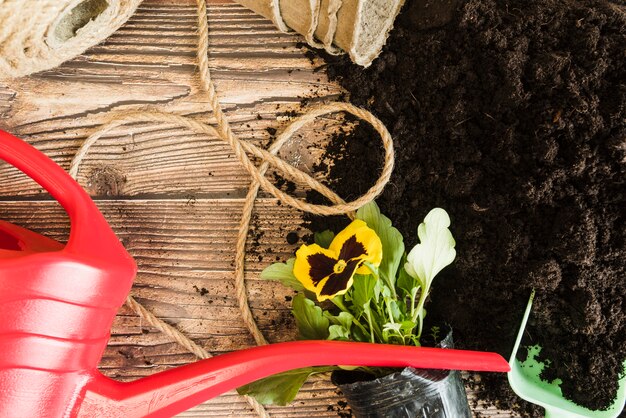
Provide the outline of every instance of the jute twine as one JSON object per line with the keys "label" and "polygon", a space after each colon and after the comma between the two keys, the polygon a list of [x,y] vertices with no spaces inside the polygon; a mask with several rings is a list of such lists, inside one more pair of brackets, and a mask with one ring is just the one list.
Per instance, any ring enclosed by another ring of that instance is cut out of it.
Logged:
{"label": "jute twine", "polygon": [[[326,52],[332,55],[338,55],[346,53],[340,48],[334,46],[335,37],[338,25],[338,14],[343,5],[343,0],[327,0],[325,3],[326,8],[325,13],[328,20],[328,25],[325,33],[320,39],[322,42],[317,41],[315,34],[319,28],[320,14],[323,13],[323,4],[322,0],[304,0],[304,4],[308,5],[309,18],[309,22],[307,30],[302,32],[308,44],[312,47],[326,50]],[[280,4],[281,0],[265,0],[269,8],[269,17],[273,22],[277,28],[283,32],[288,32],[291,30],[283,18]],[[247,1],[243,1],[242,3],[254,9],[254,5]]]}
{"label": "jute twine", "polygon": [[[326,32],[322,39],[321,43],[315,39],[315,33],[318,29],[319,15],[321,12],[322,0],[309,0],[310,14],[310,23],[309,28],[305,36],[307,43],[313,47],[317,48],[324,49],[330,54],[335,55],[339,55],[344,53],[341,49],[333,46],[335,36],[338,22],[337,14],[341,8],[342,4],[342,0],[329,0],[326,12],[329,20],[329,24]],[[274,13],[279,15],[274,20],[278,19],[282,20],[279,7],[273,8]]]}
{"label": "jute twine", "polygon": [[[208,62],[208,25],[205,0],[197,0],[198,10],[198,40],[197,57],[202,88],[206,91],[216,124],[215,126],[184,116],[152,110],[129,112],[113,112],[109,114],[105,123],[88,137],[78,150],[70,165],[70,175],[76,180],[78,171],[90,148],[104,135],[118,127],[140,122],[180,126],[208,137],[216,137],[229,145],[235,156],[253,179],[245,200],[236,243],[235,268],[235,279],[236,297],[245,324],[258,345],[269,344],[259,329],[250,309],[245,284],[244,269],[245,248],[254,202],[261,187],[285,204],[316,215],[326,215],[349,214],[377,197],[382,191],[391,176],[394,160],[393,142],[390,134],[382,122],[369,112],[347,103],[338,102],[313,107],[303,115],[293,120],[278,136],[267,151],[238,138],[233,132],[219,103],[215,87],[210,74]],[[350,202],[346,202],[330,189],[309,175],[292,166],[277,156],[278,151],[301,127],[321,116],[337,112],[347,112],[371,124],[380,135],[383,144],[385,157],[380,177],[372,188],[362,196]],[[127,305],[150,325],[161,331],[202,360],[211,357],[210,353],[172,326],[158,318],[132,297],[128,296]],[[295,198],[277,188],[264,176],[270,165],[282,175],[321,193],[332,202],[331,206],[317,205]],[[269,416],[265,409],[252,398],[245,398],[261,418]],[[252,162],[249,155],[263,161],[259,167]]]}
{"label": "jute twine", "polygon": [[122,25],[135,11],[141,0],[0,0],[0,79],[15,78],[55,67],[65,61],[81,54],[87,49],[103,41]]}
{"label": "jute twine", "polygon": [[347,53],[354,63],[367,67],[379,56],[405,0],[233,0],[273,21],[278,28],[285,32],[291,29],[303,35],[310,46],[317,48],[323,48],[329,53],[334,54]]}

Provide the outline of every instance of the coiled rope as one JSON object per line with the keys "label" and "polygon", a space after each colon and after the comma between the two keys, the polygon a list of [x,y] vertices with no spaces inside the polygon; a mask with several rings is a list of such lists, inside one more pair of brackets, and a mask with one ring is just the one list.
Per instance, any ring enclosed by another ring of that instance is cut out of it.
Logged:
{"label": "coiled rope", "polygon": [[[254,203],[260,188],[271,194],[283,203],[303,211],[318,215],[350,214],[360,207],[373,200],[380,194],[390,178],[394,162],[393,142],[390,134],[382,122],[371,113],[347,103],[337,102],[313,107],[301,116],[293,120],[278,136],[267,151],[238,138],[233,132],[220,105],[214,84],[211,78],[208,62],[208,28],[206,0],[197,0],[198,24],[198,40],[197,57],[202,88],[207,92],[216,126],[179,115],[153,110],[129,112],[113,112],[108,115],[106,122],[88,137],[78,150],[70,165],[70,175],[76,180],[80,166],[91,148],[101,137],[114,129],[131,123],[146,122],[158,124],[169,124],[184,127],[194,132],[222,140],[230,146],[235,156],[253,179],[245,200],[236,243],[235,266],[235,287],[237,301],[245,324],[258,345],[268,344],[267,340],[259,329],[250,309],[245,284],[245,247]],[[384,162],[379,179],[364,195],[350,202],[346,202],[330,189],[309,175],[292,166],[277,156],[278,151],[300,128],[321,116],[338,112],[347,112],[371,124],[380,135],[384,150]],[[126,304],[144,320],[201,359],[210,358],[211,354],[175,328],[157,317],[129,295]],[[277,188],[264,176],[270,165],[283,176],[319,192],[332,202],[332,206],[316,205],[293,197]],[[253,397],[245,398],[260,417],[269,417],[268,413]],[[263,161],[258,168],[251,160],[249,155]]]}

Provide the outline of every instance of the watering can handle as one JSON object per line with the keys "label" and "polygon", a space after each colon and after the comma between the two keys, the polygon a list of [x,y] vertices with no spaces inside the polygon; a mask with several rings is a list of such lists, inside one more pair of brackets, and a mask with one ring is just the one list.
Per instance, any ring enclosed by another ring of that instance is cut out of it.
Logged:
{"label": "watering can handle", "polygon": [[64,251],[88,256],[92,255],[99,258],[106,257],[109,261],[113,255],[127,257],[125,250],[90,197],[73,178],[59,166],[44,154],[32,146],[12,135],[0,130],[0,158],[23,172],[49,192],[62,206],[68,214],[71,224],[71,230],[69,239]]}

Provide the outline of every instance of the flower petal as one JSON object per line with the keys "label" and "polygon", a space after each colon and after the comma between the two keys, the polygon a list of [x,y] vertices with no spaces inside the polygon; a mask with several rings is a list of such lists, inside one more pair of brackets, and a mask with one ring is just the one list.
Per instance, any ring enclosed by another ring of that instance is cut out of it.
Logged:
{"label": "flower petal", "polygon": [[311,245],[302,245],[296,253],[296,259],[294,266],[293,273],[298,280],[306,289],[319,294],[319,286],[322,281],[333,273],[334,267],[337,261],[336,254],[332,251],[323,248],[316,244]]}
{"label": "flower petal", "polygon": [[[355,220],[335,237],[330,245],[329,249],[339,254],[339,258],[347,261],[354,258],[369,262],[376,266],[380,265],[382,258],[382,244],[380,239],[372,229],[362,220]],[[360,274],[366,274],[370,273],[369,269],[365,266],[361,266],[356,272]]]}
{"label": "flower petal", "polygon": [[324,254],[318,253],[309,255],[307,260],[310,266],[309,274],[312,280],[313,284],[317,286],[322,280],[332,274],[337,260]]}
{"label": "flower petal", "polygon": [[332,273],[321,285],[317,294],[318,300],[321,301],[332,298],[338,295],[345,294],[352,285],[353,281],[353,277],[358,266],[362,260],[354,259],[347,262],[347,264],[343,271],[339,273]]}
{"label": "flower petal", "polygon": [[352,235],[345,241],[342,246],[339,254],[339,258],[343,260],[348,260],[363,256],[367,254],[366,248],[361,242],[357,241],[356,236]]}

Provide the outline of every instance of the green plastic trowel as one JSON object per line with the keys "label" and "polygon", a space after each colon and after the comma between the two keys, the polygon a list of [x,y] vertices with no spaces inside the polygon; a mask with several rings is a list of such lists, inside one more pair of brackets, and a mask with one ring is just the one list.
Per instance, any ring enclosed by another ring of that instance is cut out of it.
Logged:
{"label": "green plastic trowel", "polygon": [[[528,356],[526,360],[521,362],[516,359],[516,355],[519,348],[530,313],[535,291],[531,295],[518,333],[512,354],[509,361],[511,370],[508,374],[508,379],[511,387],[518,396],[530,402],[545,408],[545,418],[617,418],[624,408],[626,397],[626,374],[620,378],[616,400],[607,410],[591,410],[580,406],[564,398],[560,387],[561,381],[557,379],[549,383],[544,381],[539,377],[545,365],[535,359],[542,348],[536,345],[528,348]],[[623,367],[626,371],[626,360]]]}

